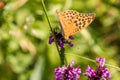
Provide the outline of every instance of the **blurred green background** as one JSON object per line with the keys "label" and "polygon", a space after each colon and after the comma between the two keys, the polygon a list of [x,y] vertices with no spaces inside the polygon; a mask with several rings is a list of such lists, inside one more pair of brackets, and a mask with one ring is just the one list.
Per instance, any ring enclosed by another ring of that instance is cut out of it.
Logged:
{"label": "blurred green background", "polygon": [[[55,44],[49,45],[48,42],[50,31],[49,25],[48,25],[46,17],[42,8],[41,1],[42,0],[0,0],[0,1],[4,1],[6,2],[5,6],[1,7],[0,5],[0,80],[55,80],[54,68],[59,66],[60,64],[60,59],[58,53],[56,49]],[[79,58],[80,57],[70,55],[70,54],[87,57],[93,59],[97,57],[104,57],[107,59],[107,63],[115,66],[118,67],[120,66],[120,0],[46,0],[44,1],[46,6],[48,15],[50,19],[53,28],[54,28],[59,25],[57,17],[55,11],[57,10],[62,11],[70,9],[75,10],[79,12],[86,13],[94,13],[96,14],[96,18],[88,28],[80,33],[74,35],[75,40],[73,41],[74,45],[72,48],[66,45],[66,51],[65,51],[68,64],[71,60],[75,60],[76,64],[75,66],[80,65],[82,69],[82,72],[84,72],[87,66],[88,65],[89,65],[95,68],[97,64],[90,62],[90,61]],[[110,80],[120,80],[120,73],[117,69],[110,67],[109,67],[112,77]],[[87,80],[87,78],[86,78],[81,75],[81,76],[80,80]]]}

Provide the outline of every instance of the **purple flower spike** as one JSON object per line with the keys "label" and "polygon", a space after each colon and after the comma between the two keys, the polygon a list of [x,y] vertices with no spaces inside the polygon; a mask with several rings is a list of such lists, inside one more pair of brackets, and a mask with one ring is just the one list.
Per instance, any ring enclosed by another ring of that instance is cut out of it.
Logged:
{"label": "purple flower spike", "polygon": [[76,80],[81,77],[79,75],[81,72],[80,66],[76,67],[78,68],[74,68],[73,66],[75,62],[73,61],[67,66],[62,66],[64,67],[60,68],[61,67],[55,68],[56,80]]}
{"label": "purple flower spike", "polygon": [[74,40],[74,37],[73,36],[69,36],[69,39]]}
{"label": "purple flower spike", "polygon": [[61,48],[64,48],[64,43],[60,40],[58,44]]}
{"label": "purple flower spike", "polygon": [[96,58],[96,62],[99,62],[100,66],[103,67],[106,61],[106,59],[104,58]]}
{"label": "purple flower spike", "polygon": [[67,42],[71,48],[72,47],[75,45],[71,42]]}
{"label": "purple flower spike", "polygon": [[104,72],[103,77],[106,78],[111,78],[111,74],[108,72],[108,68],[104,68],[102,71],[103,74]]}
{"label": "purple flower spike", "polygon": [[[54,32],[54,34],[56,38],[55,40],[54,37],[52,33],[50,34],[49,39],[49,44],[53,44],[51,43],[55,42],[56,39],[58,45],[59,45],[60,48],[64,48],[64,44],[69,44],[70,47],[73,47],[73,43],[65,39],[63,35],[60,33]],[[72,41],[74,39],[71,35],[70,38]]]}
{"label": "purple flower spike", "polygon": [[92,69],[88,64],[87,70],[86,68],[86,73],[84,75],[90,78],[90,77],[95,76],[95,71],[93,70]]}
{"label": "purple flower spike", "polygon": [[49,39],[49,43],[50,45],[53,41],[54,43],[54,39],[52,34],[50,34]]}
{"label": "purple flower spike", "polygon": [[106,60],[104,59],[106,58],[96,58],[96,62],[99,62],[99,65],[97,69],[96,70],[92,70],[90,66],[87,67],[89,68],[87,68],[85,73],[83,74],[88,77],[89,80],[106,80],[107,78],[111,78],[111,75],[109,71],[108,72],[108,68],[105,68],[104,65]]}
{"label": "purple flower spike", "polygon": [[68,65],[71,67],[75,64],[75,61],[70,61],[72,62]]}

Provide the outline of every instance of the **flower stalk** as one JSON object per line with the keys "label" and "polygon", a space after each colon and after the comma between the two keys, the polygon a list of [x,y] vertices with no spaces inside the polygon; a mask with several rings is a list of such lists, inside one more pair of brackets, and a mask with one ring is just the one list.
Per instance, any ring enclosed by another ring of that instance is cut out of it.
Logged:
{"label": "flower stalk", "polygon": [[[50,29],[52,33],[52,36],[49,37],[49,44],[50,44],[54,41],[58,52],[60,57],[61,62],[61,66],[64,65],[65,57],[65,53],[64,55],[65,49],[64,48],[60,48],[59,50],[59,44],[58,46],[57,38],[55,30],[53,30],[51,25],[50,20],[48,16],[46,8],[43,0],[41,0],[43,9],[45,13],[45,15],[47,19]],[[61,44],[63,44],[62,42]],[[52,38],[54,39],[51,39]]]}

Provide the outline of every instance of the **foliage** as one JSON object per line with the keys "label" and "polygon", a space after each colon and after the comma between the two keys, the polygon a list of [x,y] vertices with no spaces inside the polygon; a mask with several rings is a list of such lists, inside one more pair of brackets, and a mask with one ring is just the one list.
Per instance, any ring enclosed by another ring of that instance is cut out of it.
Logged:
{"label": "foliage", "polygon": [[[4,7],[0,7],[0,80],[53,80],[55,79],[54,68],[59,66],[60,64],[60,60],[55,44],[49,45],[48,42],[49,37],[50,33],[50,29],[45,15],[43,10],[42,5],[40,0],[4,0],[5,4]],[[67,61],[70,62],[71,60],[75,60],[76,64],[80,64],[81,67],[84,71],[88,64],[94,67],[95,67],[95,63],[93,63],[87,60],[80,58],[76,56],[72,56],[69,54],[73,54],[82,56],[94,59],[99,56],[100,57],[104,57],[107,59],[107,63],[115,66],[118,67],[120,66],[120,32],[120,1],[118,0],[45,0],[45,3],[47,10],[48,15],[53,28],[54,28],[58,27],[59,23],[55,12],[57,8],[59,11],[63,11],[69,9],[77,10],[78,12],[87,13],[95,13],[96,17],[92,24],[84,31],[75,35],[74,34],[75,39],[73,43],[74,43],[74,47],[65,46],[67,47],[67,48],[65,52]],[[120,76],[119,78],[120,73],[117,69],[110,67],[109,67],[111,74],[112,72],[112,76],[111,80],[120,80]],[[85,78],[81,76],[81,80],[84,80]]]}

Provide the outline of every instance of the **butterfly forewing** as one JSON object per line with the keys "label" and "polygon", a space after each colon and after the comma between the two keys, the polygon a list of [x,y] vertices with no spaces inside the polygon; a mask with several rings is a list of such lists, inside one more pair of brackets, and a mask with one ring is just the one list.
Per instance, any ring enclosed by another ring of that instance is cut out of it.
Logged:
{"label": "butterfly forewing", "polygon": [[67,40],[68,38],[68,37],[80,31],[85,28],[94,20],[95,14],[91,13],[80,13],[76,11],[72,10],[67,10],[63,12],[58,12],[57,10],[57,14],[60,21],[63,35]]}

